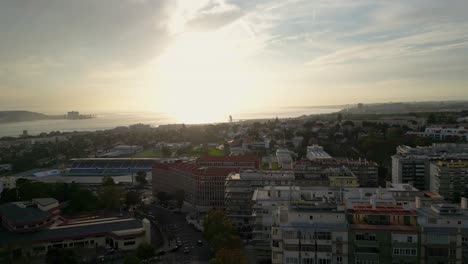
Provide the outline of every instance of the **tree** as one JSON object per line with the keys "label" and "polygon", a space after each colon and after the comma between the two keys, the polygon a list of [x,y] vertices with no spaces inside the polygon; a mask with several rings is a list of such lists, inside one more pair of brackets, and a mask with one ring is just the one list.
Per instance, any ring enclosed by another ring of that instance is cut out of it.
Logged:
{"label": "tree", "polygon": [[142,171],[138,171],[136,176],[136,180],[139,185],[142,186],[146,185],[149,182],[146,179],[146,172]]}
{"label": "tree", "polygon": [[343,117],[341,113],[338,113],[337,116],[337,121],[340,121],[338,122],[342,121]]}
{"label": "tree", "polygon": [[168,193],[164,192],[158,192],[156,195],[156,196],[160,202],[165,202],[169,200],[170,200],[170,195],[169,197]]}
{"label": "tree", "polygon": [[433,124],[437,122],[436,121],[437,119],[435,114],[433,113],[429,114],[429,115],[427,119],[427,123],[429,124]]}
{"label": "tree", "polygon": [[164,146],[161,148],[161,152],[164,157],[170,157],[172,154],[171,150],[166,146]]}
{"label": "tree", "polygon": [[141,196],[139,192],[135,191],[128,191],[125,196],[126,205],[129,207],[136,205],[141,202]]}
{"label": "tree", "polygon": [[215,255],[215,258],[210,260],[209,264],[244,264],[248,263],[247,257],[244,255],[241,249],[224,249],[224,248],[218,250]]}
{"label": "tree", "polygon": [[241,248],[242,243],[232,222],[228,219],[223,211],[211,210],[205,217],[203,222],[204,230],[204,236],[210,244],[216,251],[222,248],[228,249],[232,249]]}
{"label": "tree", "polygon": [[103,176],[102,182],[102,186],[110,186],[115,185],[115,183],[114,179],[110,176],[105,176],[104,178]]}
{"label": "tree", "polygon": [[151,244],[145,243],[141,243],[137,248],[136,252],[136,256],[141,260],[150,258],[155,256],[156,254],[155,249]]}
{"label": "tree", "polygon": [[139,259],[134,255],[129,255],[125,258],[124,263],[125,264],[139,264],[141,263],[140,259]]}
{"label": "tree", "polygon": [[229,156],[230,154],[230,145],[226,142],[224,142],[223,147],[224,154],[225,156]]}
{"label": "tree", "polygon": [[112,210],[119,209],[121,205],[121,199],[123,198],[123,194],[122,189],[118,186],[105,186],[101,188],[101,189],[98,196],[101,207]]}
{"label": "tree", "polygon": [[49,264],[63,264],[61,263],[73,264],[78,263],[76,255],[74,250],[68,249],[64,249],[52,248],[48,250],[46,258],[46,263]]}
{"label": "tree", "polygon": [[182,189],[180,189],[176,191],[174,196],[177,202],[177,206],[179,207],[179,210],[182,208],[185,197],[185,191]]}

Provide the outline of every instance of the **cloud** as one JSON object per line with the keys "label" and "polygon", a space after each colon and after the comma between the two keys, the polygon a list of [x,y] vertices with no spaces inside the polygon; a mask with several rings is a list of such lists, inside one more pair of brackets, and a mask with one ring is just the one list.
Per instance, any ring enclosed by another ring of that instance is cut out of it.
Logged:
{"label": "cloud", "polygon": [[238,19],[244,14],[240,8],[234,4],[227,3],[223,0],[203,0],[199,1],[187,0],[176,0],[167,25],[168,30],[173,34],[177,34],[189,31],[212,31],[221,28]]}

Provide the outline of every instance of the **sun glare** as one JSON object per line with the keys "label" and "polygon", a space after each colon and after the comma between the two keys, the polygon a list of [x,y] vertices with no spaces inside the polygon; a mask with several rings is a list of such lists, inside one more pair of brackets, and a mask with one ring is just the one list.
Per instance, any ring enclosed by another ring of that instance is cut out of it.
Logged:
{"label": "sun glare", "polygon": [[225,121],[231,112],[239,108],[241,94],[249,92],[250,87],[254,87],[255,80],[243,60],[244,51],[226,35],[219,33],[187,33],[178,38],[165,53],[159,58],[158,65],[160,73],[159,84],[163,94],[162,107],[179,122],[188,123],[200,123]]}

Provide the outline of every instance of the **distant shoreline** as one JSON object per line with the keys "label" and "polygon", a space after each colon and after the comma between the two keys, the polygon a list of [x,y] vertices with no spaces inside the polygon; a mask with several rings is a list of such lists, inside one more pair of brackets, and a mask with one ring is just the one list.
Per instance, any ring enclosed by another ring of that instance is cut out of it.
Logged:
{"label": "distant shoreline", "polygon": [[68,112],[67,114],[59,115],[49,115],[36,112],[26,111],[18,110],[20,111],[0,111],[0,124],[8,124],[12,123],[32,121],[49,120],[74,120],[91,119],[96,117],[96,115],[89,114],[85,115],[82,115],[77,112]]}

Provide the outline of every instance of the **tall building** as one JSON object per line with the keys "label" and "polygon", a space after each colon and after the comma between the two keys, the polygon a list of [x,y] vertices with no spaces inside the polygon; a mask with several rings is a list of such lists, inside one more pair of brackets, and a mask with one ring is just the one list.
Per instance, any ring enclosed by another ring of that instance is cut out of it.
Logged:
{"label": "tall building", "polygon": [[365,159],[337,159],[336,161],[338,165],[344,166],[350,169],[358,179],[360,187],[378,187],[378,164],[372,161],[369,161]]}
{"label": "tall building", "polygon": [[343,168],[348,169],[356,176],[361,187],[378,187],[378,164],[374,162],[363,159],[347,159],[331,158],[333,159],[309,160],[303,160],[295,162],[294,167],[296,174],[298,174],[316,171],[320,171],[327,168]]}
{"label": "tall building", "polygon": [[443,196],[448,200],[456,200],[463,196],[464,197],[468,197],[468,160],[460,161],[455,161],[452,160],[448,161],[440,161],[432,162],[430,166],[430,170],[431,184],[430,190]]}
{"label": "tall building", "polygon": [[336,264],[353,263],[348,261],[348,225],[345,212],[339,210],[335,207],[327,208],[318,206],[300,210],[288,208],[278,208],[274,215],[274,222],[271,228],[271,260],[273,264],[287,263],[322,264]]}
{"label": "tall building", "polygon": [[460,264],[464,264],[468,263],[468,220],[467,201],[464,197],[460,206],[453,204],[438,204],[427,207],[422,207],[417,209],[418,221],[422,231],[421,238],[421,244],[420,263],[429,264],[449,263]]}
{"label": "tall building", "polygon": [[271,231],[274,224],[274,215],[278,207],[287,207],[299,210],[308,210],[312,208],[317,209],[336,208],[336,196],[337,191],[322,187],[309,187],[303,188],[295,186],[264,186],[266,187],[256,189],[253,195],[252,200],[253,204],[252,208],[253,216],[253,237],[252,239],[257,258],[257,261],[271,260]]}
{"label": "tall building", "polygon": [[431,183],[430,180],[430,163],[434,161],[443,160],[468,160],[468,143],[443,143],[441,144],[434,144],[428,147],[418,147],[414,148],[407,146],[398,146],[396,150],[396,154],[392,156],[392,183],[410,183],[415,187],[422,190],[430,190]]}
{"label": "tall building", "polygon": [[196,160],[196,165],[213,168],[222,168],[245,169],[260,169],[260,158],[255,156],[250,156],[244,155],[246,156],[207,156],[201,157]]}
{"label": "tall building", "polygon": [[238,173],[232,173],[226,178],[225,195],[225,205],[227,215],[237,228],[243,238],[250,239],[252,238],[253,223],[252,204],[252,198],[254,191],[258,188],[262,188],[265,186],[274,186],[278,185],[286,186],[294,184],[294,174],[290,172],[276,171],[245,171]]}
{"label": "tall building", "polygon": [[225,180],[228,175],[236,169],[228,168],[215,168],[201,167],[197,165],[192,161],[174,161],[176,162],[156,163],[153,168],[152,180],[153,194],[156,196],[158,192],[174,193],[179,190],[183,190],[185,194],[185,200],[193,205],[200,211],[207,211],[211,209],[224,209]]}
{"label": "tall building", "polygon": [[417,215],[415,211],[405,209],[401,206],[389,205],[377,205],[373,204],[356,204],[347,210],[348,220],[350,224],[349,231],[349,263],[370,264],[419,263],[420,250],[419,243],[420,245],[419,229],[417,225]]}

